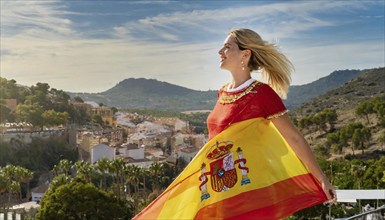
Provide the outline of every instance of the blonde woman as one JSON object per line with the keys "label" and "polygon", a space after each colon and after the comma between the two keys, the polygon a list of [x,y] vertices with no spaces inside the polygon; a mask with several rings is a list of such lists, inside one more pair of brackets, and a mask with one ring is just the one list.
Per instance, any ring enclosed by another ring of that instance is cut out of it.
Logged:
{"label": "blonde woman", "polygon": [[[217,103],[208,118],[209,142],[205,144],[184,170],[162,194],[133,219],[274,219],[282,219],[301,209],[327,201],[335,198],[334,189],[319,167],[309,146],[302,136],[291,123],[287,115],[287,111],[278,94],[285,97],[290,81],[290,74],[293,68],[290,62],[272,45],[262,40],[258,34],[251,30],[245,29],[232,30],[224,42],[224,47],[219,51],[221,68],[230,71],[233,80],[219,90]],[[255,70],[261,70],[266,74],[269,83],[265,84],[251,78],[251,73]]]}
{"label": "blonde woman", "polygon": [[[218,94],[218,101],[207,121],[209,130],[209,139],[211,139],[234,123],[249,119],[262,117],[271,121],[298,157],[308,168],[313,175],[319,182],[328,200],[336,199],[335,191],[333,187],[318,165],[313,154],[308,144],[302,135],[291,122],[287,114],[288,110],[285,107],[280,97],[286,97],[291,79],[290,75],[293,70],[293,66],[286,56],[279,51],[276,46],[265,41],[255,32],[249,29],[233,29],[225,39],[223,48],[219,49],[220,61],[220,68],[229,71],[232,77],[232,81],[221,88]],[[251,71],[259,70],[268,78],[268,84],[261,83],[251,77]]]}

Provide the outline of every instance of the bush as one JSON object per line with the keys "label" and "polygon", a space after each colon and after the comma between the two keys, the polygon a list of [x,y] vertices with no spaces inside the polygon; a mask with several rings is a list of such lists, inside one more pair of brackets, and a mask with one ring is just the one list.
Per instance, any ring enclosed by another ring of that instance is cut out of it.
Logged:
{"label": "bush", "polygon": [[73,179],[70,183],[59,186],[56,190],[48,191],[41,201],[41,207],[36,215],[36,219],[46,220],[57,219],[55,220],[68,219],[130,219],[132,216],[131,210],[120,201],[113,197],[113,195],[102,191],[97,188],[91,183],[87,183],[79,179]]}

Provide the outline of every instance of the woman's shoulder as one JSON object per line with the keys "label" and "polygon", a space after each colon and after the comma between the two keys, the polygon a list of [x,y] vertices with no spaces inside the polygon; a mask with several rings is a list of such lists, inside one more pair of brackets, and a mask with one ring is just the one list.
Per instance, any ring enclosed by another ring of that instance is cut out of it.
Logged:
{"label": "woman's shoulder", "polygon": [[254,88],[255,92],[259,94],[259,97],[268,98],[280,98],[279,96],[271,86],[265,83],[261,82],[260,83],[260,84]]}

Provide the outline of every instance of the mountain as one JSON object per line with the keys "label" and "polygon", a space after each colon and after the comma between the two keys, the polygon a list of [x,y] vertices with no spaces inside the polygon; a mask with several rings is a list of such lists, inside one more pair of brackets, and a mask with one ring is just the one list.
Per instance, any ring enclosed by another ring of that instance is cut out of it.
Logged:
{"label": "mountain", "polygon": [[[363,71],[356,77],[336,88],[330,90],[323,94],[311,99],[290,111],[290,115],[294,118],[299,119],[313,115],[326,109],[335,110],[337,114],[337,121],[335,122],[333,131],[337,131],[343,127],[352,123],[360,123],[370,130],[371,135],[371,139],[366,146],[365,155],[362,150],[357,150],[353,153],[350,147],[345,147],[340,154],[334,154],[333,152],[331,159],[340,158],[349,154],[361,154],[360,158],[377,158],[385,153],[383,147],[380,143],[379,138],[385,130],[379,123],[380,120],[376,114],[369,114],[370,124],[367,122],[367,118],[357,116],[355,110],[359,103],[371,100],[372,97],[381,97],[385,101],[385,67]],[[305,129],[301,130],[310,146],[320,149],[328,149],[327,136],[330,132],[326,133],[317,129],[315,130],[305,126]]]}
{"label": "mountain", "polygon": [[[292,110],[292,113],[299,115],[308,115],[313,114],[327,108],[330,109],[335,109],[341,112],[349,112],[354,115],[354,110],[358,103],[371,98],[375,96],[385,95],[385,68],[377,68],[375,69],[365,70],[360,72],[358,76],[338,87],[330,90],[325,93],[313,98]],[[354,120],[354,117],[351,119]]]}
{"label": "mountain", "polygon": [[291,109],[305,102],[310,99],[326,92],[341,85],[354,78],[364,71],[358,70],[339,70],[333,72],[329,75],[313,82],[307,84],[296,86],[298,85],[290,86],[289,91],[287,98],[284,102],[287,108]]}
{"label": "mountain", "polygon": [[[71,97],[78,96],[87,101],[92,101],[119,108],[142,109],[150,109],[176,111],[199,110],[209,110],[214,107],[217,97],[217,91],[198,91],[152,79],[136,78],[130,78],[122,81],[112,88],[106,91],[99,93],[68,93]],[[370,70],[340,70],[334,72],[327,76],[308,84],[297,86],[291,86],[289,90],[288,97],[284,102],[288,109],[293,109],[313,98],[323,94],[344,84],[358,76]]]}
{"label": "mountain", "polygon": [[122,81],[112,88],[106,91],[99,93],[69,93],[72,97],[77,96],[81,97],[83,100],[92,101],[105,104],[109,106],[113,106],[119,108],[144,109],[153,109],[174,111],[197,110],[201,110],[212,109],[216,101],[217,91],[199,91],[186,88],[157,80],[140,78],[136,79],[134,78],[130,78]]}

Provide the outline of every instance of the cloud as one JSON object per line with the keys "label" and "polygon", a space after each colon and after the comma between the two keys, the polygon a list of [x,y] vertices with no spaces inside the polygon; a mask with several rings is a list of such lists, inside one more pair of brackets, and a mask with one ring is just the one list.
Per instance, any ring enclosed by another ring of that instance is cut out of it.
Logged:
{"label": "cloud", "polygon": [[345,69],[365,69],[381,67],[385,67],[385,53],[384,55],[385,46],[384,42],[363,41],[354,43],[343,42],[339,44],[313,46],[305,47],[291,46],[287,48],[288,54],[294,64],[295,64],[296,72],[292,77],[294,84],[299,85],[309,83],[327,75],[336,70]]}
{"label": "cloud", "polygon": [[[2,34],[1,39],[1,71],[2,77],[13,78],[20,84],[31,85],[37,82],[46,82],[55,88],[68,91],[99,92],[109,89],[120,81],[130,77],[154,78],[190,88],[204,90],[217,89],[226,82],[231,80],[230,74],[218,68],[219,60],[217,52],[228,31],[233,27],[249,27],[255,29],[267,40],[273,39],[298,38],[303,32],[323,27],[338,26],[340,21],[321,15],[333,12],[364,10],[370,4],[382,4],[377,2],[371,3],[355,1],[306,1],[263,4],[259,3],[245,7],[238,7],[181,11],[170,13],[159,13],[155,16],[150,16],[126,22],[119,22],[110,25],[111,34],[103,28],[92,26],[92,20],[86,22],[82,20],[82,30],[76,30],[80,24],[72,20],[70,15],[102,16],[117,15],[123,12],[73,12],[57,1],[11,1],[1,1]],[[373,42],[352,43],[343,41],[333,45],[317,42],[318,47],[311,43],[289,44],[285,43],[283,46],[295,65],[297,71],[293,78],[295,85],[314,81],[314,76],[321,77],[337,69],[344,68],[371,68],[384,63],[384,44]],[[105,32],[102,38],[97,34]],[[90,37],[98,35],[98,39]],[[151,6],[151,2],[145,2]]]}
{"label": "cloud", "polygon": [[216,52],[216,47],[208,44],[185,44],[135,43],[126,40],[114,39],[84,40],[80,39],[48,41],[44,39],[36,39],[32,41],[21,37],[13,37],[11,38],[3,38],[4,49],[13,53],[2,55],[1,73],[6,77],[15,78],[19,83],[27,85],[41,81],[47,82],[53,87],[69,91],[100,92],[110,88],[123,79],[133,77],[156,78],[187,87],[204,88],[210,85],[199,86],[193,83],[189,85],[190,79],[205,74],[204,69],[211,68],[208,58],[214,54],[213,58],[218,59],[215,52],[211,53],[200,48],[211,48]]}
{"label": "cloud", "polygon": [[[58,36],[68,36],[74,34],[74,32],[71,28],[72,23],[69,19],[64,17],[63,14],[64,7],[56,4],[60,1],[51,0],[53,1],[1,1],[1,9],[2,31],[5,31],[5,36],[18,35],[16,34],[32,36],[39,38],[43,37],[46,38],[53,35]],[[47,33],[51,34],[46,35]]]}
{"label": "cloud", "polygon": [[128,22],[124,25],[119,27],[116,34],[120,36],[123,29],[126,29],[125,33],[133,37],[144,35],[145,36],[152,36],[151,40],[169,40],[169,34],[181,36],[178,38],[171,38],[172,41],[178,39],[183,40],[193,33],[187,29],[190,29],[202,36],[227,33],[229,29],[240,25],[244,26],[246,25],[251,26],[268,38],[275,37],[283,38],[288,37],[292,37],[300,32],[317,28],[337,25],[338,21],[334,20],[333,22],[314,14],[318,14],[363,9],[367,7],[366,2],[352,1],[296,1],[298,2],[276,3],[269,3],[265,4],[259,3],[242,7],[235,7],[219,9],[210,9],[186,11],[180,11],[172,13],[163,13],[156,16],[152,16],[133,21]]}

